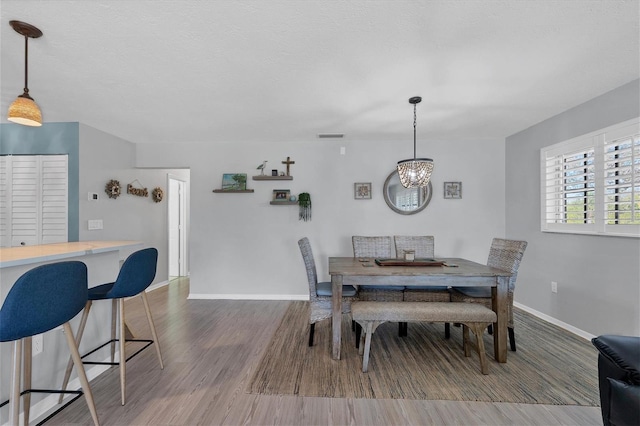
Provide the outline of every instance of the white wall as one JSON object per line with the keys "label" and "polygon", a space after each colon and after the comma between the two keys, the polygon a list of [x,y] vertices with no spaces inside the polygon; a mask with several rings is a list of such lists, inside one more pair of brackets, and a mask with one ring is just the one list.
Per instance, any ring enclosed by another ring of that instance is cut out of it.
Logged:
{"label": "white wall", "polygon": [[[137,240],[143,242],[144,247],[156,247],[159,251],[157,272],[154,283],[160,283],[168,280],[168,224],[167,175],[171,174],[187,181],[189,180],[189,170],[165,169],[135,169],[135,145],[129,142],[81,123],[79,129],[80,153],[79,180],[79,236],[81,241],[90,240]],[[121,195],[115,199],[110,199],[105,192],[105,184],[113,178],[120,182],[122,189]],[[136,182],[134,186],[138,187],[143,186],[148,188],[149,197],[138,197],[126,193],[126,185],[137,179],[141,185]],[[151,192],[155,187],[161,187],[165,193],[165,199],[159,203],[152,201]],[[102,219],[104,229],[89,231],[87,221],[91,219]],[[99,193],[99,201],[88,201],[88,192]]]}
{"label": "white wall", "polygon": [[[507,138],[506,143],[506,237],[527,240],[529,244],[520,268],[515,301],[571,325],[592,335],[609,334],[640,335],[640,240],[633,238],[541,233],[540,228],[540,148],[640,116],[640,80],[636,80]],[[558,282],[558,294],[551,293],[550,281]]]}
{"label": "white wall", "polygon": [[[418,234],[435,236],[436,255],[465,257],[485,263],[492,237],[504,235],[504,140],[471,141],[418,141],[418,154],[434,158],[433,197],[429,206],[419,214],[407,216],[399,215],[388,208],[382,197],[383,183],[398,161],[412,155],[412,139],[375,145],[364,141],[318,141],[294,143],[266,142],[250,144],[227,143],[155,144],[137,144],[136,166],[141,167],[189,167],[191,171],[191,224],[190,245],[191,297],[284,298],[304,298],[309,295],[304,267],[297,244],[299,238],[308,236],[312,242],[320,279],[327,280],[327,256],[352,256],[351,235],[369,235]],[[313,218],[310,222],[298,221],[298,206],[269,206],[273,189],[290,189],[292,193],[309,192],[312,198]],[[291,168],[292,181],[254,181],[249,177],[257,173],[256,166],[268,159],[267,169],[285,169],[281,163],[288,155],[296,162]],[[211,191],[221,186],[222,173],[245,173],[249,175],[248,186],[256,191],[252,194],[219,194]],[[463,198],[458,200],[443,199],[443,181],[463,181]],[[353,182],[373,182],[373,200],[353,200]],[[346,146],[346,155],[340,155],[340,146]]]}

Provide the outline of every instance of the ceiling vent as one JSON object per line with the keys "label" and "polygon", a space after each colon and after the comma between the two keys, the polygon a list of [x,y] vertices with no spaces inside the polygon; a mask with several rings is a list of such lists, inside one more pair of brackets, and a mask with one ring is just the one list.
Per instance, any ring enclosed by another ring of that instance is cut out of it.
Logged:
{"label": "ceiling vent", "polygon": [[323,139],[340,139],[344,137],[344,134],[340,133],[321,133],[317,135],[318,138]]}

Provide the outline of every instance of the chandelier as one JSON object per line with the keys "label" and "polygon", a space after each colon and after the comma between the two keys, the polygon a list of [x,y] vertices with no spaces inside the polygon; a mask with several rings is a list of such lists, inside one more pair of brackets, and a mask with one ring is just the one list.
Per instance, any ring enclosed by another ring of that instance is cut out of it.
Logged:
{"label": "chandelier", "polygon": [[424,187],[428,185],[434,165],[433,160],[429,158],[416,158],[416,105],[422,101],[421,97],[413,97],[408,100],[414,107],[414,119],[413,123],[414,131],[414,155],[413,159],[408,159],[400,161],[397,164],[398,173],[401,183],[405,188]]}

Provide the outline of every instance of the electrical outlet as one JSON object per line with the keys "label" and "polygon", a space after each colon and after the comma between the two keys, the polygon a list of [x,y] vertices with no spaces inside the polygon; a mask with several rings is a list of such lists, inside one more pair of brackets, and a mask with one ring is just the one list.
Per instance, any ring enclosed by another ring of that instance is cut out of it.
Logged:
{"label": "electrical outlet", "polygon": [[32,356],[35,356],[43,352],[43,334],[39,334],[32,337]]}
{"label": "electrical outlet", "polygon": [[552,293],[557,293],[558,291],[558,283],[553,281],[551,283],[551,289]]}

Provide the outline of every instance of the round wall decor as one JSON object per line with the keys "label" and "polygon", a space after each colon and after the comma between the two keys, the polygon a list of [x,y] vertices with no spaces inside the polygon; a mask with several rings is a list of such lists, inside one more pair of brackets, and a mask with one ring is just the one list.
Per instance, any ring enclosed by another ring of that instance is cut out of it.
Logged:
{"label": "round wall decor", "polygon": [[112,179],[107,183],[105,187],[105,191],[107,194],[109,198],[111,198],[116,199],[121,193],[121,188],[120,184],[118,180],[114,180]]}
{"label": "round wall decor", "polygon": [[162,201],[164,195],[163,191],[160,187],[156,187],[152,192],[152,198],[154,202],[158,203]]}

